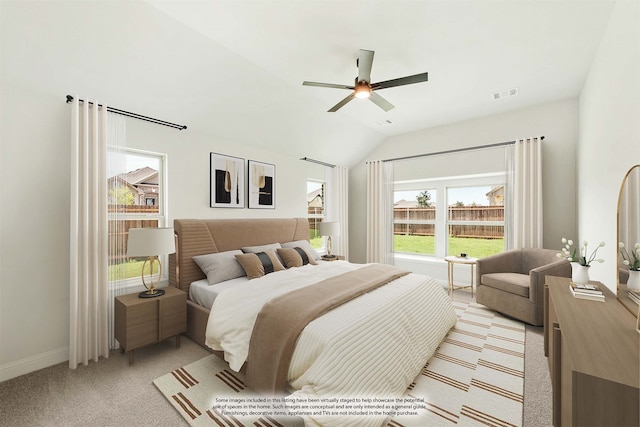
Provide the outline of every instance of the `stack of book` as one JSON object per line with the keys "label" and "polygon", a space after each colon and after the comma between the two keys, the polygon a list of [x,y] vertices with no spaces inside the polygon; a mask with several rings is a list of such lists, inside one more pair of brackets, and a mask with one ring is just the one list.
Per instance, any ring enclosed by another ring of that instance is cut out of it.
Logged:
{"label": "stack of book", "polygon": [[632,301],[633,301],[637,304],[640,305],[640,291],[630,290],[628,290],[628,294]]}
{"label": "stack of book", "polygon": [[575,298],[585,299],[605,302],[605,296],[599,286],[592,284],[577,284],[572,282],[569,286],[571,292]]}

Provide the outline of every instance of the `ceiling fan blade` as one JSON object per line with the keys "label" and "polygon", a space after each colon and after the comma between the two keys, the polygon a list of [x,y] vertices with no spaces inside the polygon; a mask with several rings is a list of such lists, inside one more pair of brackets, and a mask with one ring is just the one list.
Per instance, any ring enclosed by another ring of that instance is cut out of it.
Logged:
{"label": "ceiling fan blade", "polygon": [[373,91],[370,96],[369,99],[386,112],[394,108],[394,105],[389,102],[385,99]]}
{"label": "ceiling fan blade", "polygon": [[305,81],[301,84],[308,86],[323,87],[327,88],[346,89],[353,90],[354,86],[343,85],[335,84],[324,83],[314,82]]}
{"label": "ceiling fan blade", "polygon": [[394,79],[376,83],[372,84],[371,85],[372,90],[377,90],[386,88],[399,86],[411,84],[428,81],[428,73],[424,73],[418,74],[401,78]]}
{"label": "ceiling fan blade", "polygon": [[358,82],[365,81],[370,84],[371,78],[370,76],[372,67],[372,63],[374,55],[374,51],[360,49],[357,65],[358,67]]}
{"label": "ceiling fan blade", "polygon": [[335,112],[339,109],[345,105],[353,99],[354,99],[355,95],[356,94],[352,93],[346,97],[333,107],[327,111],[330,112]]}

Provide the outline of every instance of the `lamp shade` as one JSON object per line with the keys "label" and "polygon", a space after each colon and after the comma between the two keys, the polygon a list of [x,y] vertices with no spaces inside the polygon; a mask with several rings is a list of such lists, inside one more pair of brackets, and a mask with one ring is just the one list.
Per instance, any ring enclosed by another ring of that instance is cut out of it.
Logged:
{"label": "lamp shade", "polygon": [[336,222],[320,222],[319,227],[320,235],[325,236],[340,236],[340,223]]}
{"label": "lamp shade", "polygon": [[132,257],[144,257],[170,254],[175,252],[175,247],[174,232],[173,228],[133,228],[129,230],[127,246],[127,256]]}

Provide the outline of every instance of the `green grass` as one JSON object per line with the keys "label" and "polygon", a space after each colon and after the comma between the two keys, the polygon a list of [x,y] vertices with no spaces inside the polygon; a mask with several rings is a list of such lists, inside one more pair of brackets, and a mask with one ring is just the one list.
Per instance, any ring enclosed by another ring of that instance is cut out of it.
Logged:
{"label": "green grass", "polygon": [[310,239],[310,243],[313,248],[318,249],[322,248],[324,244],[323,239],[322,237],[316,237]]}
{"label": "green grass", "polygon": [[[457,255],[461,253],[465,253],[469,256],[479,258],[502,252],[504,251],[504,239],[485,239],[463,238],[450,237],[449,242],[448,255]],[[416,236],[394,235],[394,251],[399,252],[430,255],[435,255],[435,236]]]}
{"label": "green grass", "polygon": [[[120,280],[132,278],[139,278],[141,277],[143,261],[130,260],[132,261],[123,262],[118,264],[109,265],[108,270],[108,280],[111,281],[116,280]],[[158,263],[154,263],[154,274],[158,274],[159,268]],[[148,275],[149,268],[147,264],[146,273]]]}

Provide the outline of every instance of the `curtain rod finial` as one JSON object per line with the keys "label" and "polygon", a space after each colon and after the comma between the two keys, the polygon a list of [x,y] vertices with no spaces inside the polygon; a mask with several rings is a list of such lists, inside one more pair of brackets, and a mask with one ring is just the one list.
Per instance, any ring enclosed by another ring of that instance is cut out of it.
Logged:
{"label": "curtain rod finial", "polygon": [[74,97],[70,95],[66,95],[66,102],[68,103],[72,102],[74,98],[72,98]]}

